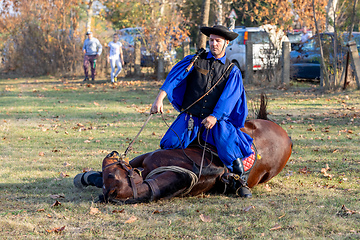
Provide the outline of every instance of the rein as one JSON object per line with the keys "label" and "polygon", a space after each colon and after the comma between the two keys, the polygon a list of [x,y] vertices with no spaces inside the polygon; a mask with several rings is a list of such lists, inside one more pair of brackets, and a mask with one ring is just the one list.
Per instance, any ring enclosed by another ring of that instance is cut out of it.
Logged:
{"label": "rein", "polygon": [[135,137],[131,142],[125,151],[123,155],[125,157],[138,137],[145,127],[150,120],[153,114],[150,114],[146,121],[144,123],[142,127],[138,133]]}

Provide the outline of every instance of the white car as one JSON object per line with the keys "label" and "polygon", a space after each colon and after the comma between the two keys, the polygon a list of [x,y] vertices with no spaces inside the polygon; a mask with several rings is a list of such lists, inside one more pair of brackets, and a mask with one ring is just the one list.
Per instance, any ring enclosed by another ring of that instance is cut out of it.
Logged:
{"label": "white car", "polygon": [[260,70],[273,67],[278,61],[281,51],[282,41],[287,40],[287,38],[282,30],[278,29],[274,26],[269,25],[265,25],[260,27],[246,27],[236,28],[232,30],[240,35],[237,38],[229,43],[229,45],[226,50],[226,54],[228,59],[232,62],[243,72],[245,71],[246,67],[246,41],[251,41],[253,44],[253,70]]}

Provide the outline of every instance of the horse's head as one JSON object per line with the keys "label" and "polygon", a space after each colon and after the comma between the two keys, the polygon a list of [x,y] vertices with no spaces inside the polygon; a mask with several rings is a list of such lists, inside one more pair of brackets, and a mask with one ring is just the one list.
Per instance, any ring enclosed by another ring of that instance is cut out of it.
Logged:
{"label": "horse's head", "polygon": [[110,199],[116,199],[124,201],[128,199],[137,197],[137,193],[136,184],[142,182],[142,178],[128,163],[124,161],[119,158],[119,154],[115,151],[107,155],[103,161],[102,169],[103,183],[103,194],[106,202]]}

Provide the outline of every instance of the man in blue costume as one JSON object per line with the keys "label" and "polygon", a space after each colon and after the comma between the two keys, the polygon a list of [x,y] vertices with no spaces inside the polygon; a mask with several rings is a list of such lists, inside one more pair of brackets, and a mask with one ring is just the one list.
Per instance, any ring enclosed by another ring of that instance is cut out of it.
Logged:
{"label": "man in blue costume", "polygon": [[[190,71],[184,71],[195,58],[193,54],[186,57],[172,68],[160,90],[150,110],[151,113],[163,113],[163,101],[166,96],[175,108],[180,114],[165,134],[160,143],[161,149],[167,149],[186,148],[191,142],[195,140],[200,130],[202,125],[208,130],[202,132],[202,139],[208,143],[216,147],[219,157],[228,169],[239,176],[247,182],[248,174],[245,175],[242,160],[253,153],[251,149],[252,139],[250,136],[240,131],[244,125],[248,112],[245,93],[240,70],[229,61],[226,57],[225,50],[230,41],[234,40],[239,35],[229,30],[225,26],[218,25],[211,27],[201,27],[200,31],[204,34],[209,37],[210,52],[206,52],[199,55]],[[241,197],[252,197],[251,193],[247,185],[242,185],[237,191]]]}

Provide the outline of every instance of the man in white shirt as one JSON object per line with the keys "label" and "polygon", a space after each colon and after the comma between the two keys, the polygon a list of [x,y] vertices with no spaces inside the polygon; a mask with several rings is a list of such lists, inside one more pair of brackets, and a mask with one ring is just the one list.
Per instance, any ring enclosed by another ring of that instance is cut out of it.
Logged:
{"label": "man in white shirt", "polygon": [[311,37],[308,31],[306,26],[303,27],[303,32],[301,38],[301,43],[304,43],[305,42]]}
{"label": "man in white shirt", "polygon": [[[121,71],[124,64],[123,57],[122,46],[121,42],[117,41],[119,40],[118,34],[115,33],[113,36],[113,41],[111,41],[108,45],[109,47],[108,62],[110,62],[111,70],[111,82],[113,83],[117,81],[117,77]],[[115,74],[115,65],[117,66],[117,70]]]}

